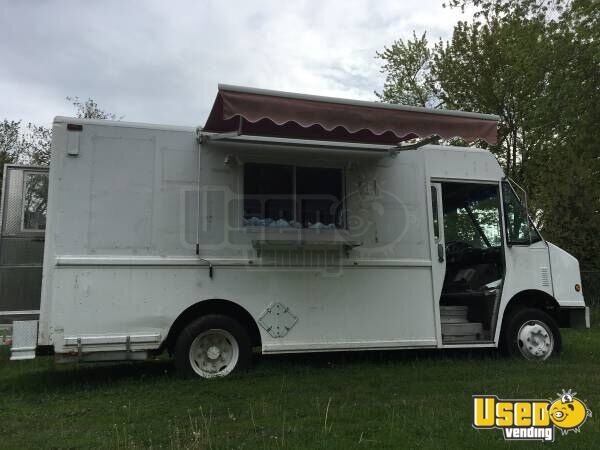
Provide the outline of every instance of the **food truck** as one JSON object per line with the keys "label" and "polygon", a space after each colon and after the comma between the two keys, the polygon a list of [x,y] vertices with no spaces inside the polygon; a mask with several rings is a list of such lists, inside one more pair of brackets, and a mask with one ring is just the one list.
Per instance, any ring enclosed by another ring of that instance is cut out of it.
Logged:
{"label": "food truck", "polygon": [[[367,102],[225,85],[221,84],[205,125],[197,128],[60,117],[54,119],[40,313],[39,320],[14,321],[12,359],[25,359],[52,352],[58,361],[103,361],[142,360],[168,351],[180,375],[210,378],[248,367],[254,354],[429,348],[433,349],[495,347],[527,359],[544,360],[561,349],[560,327],[589,327],[589,313],[582,294],[578,260],[544,239],[527,215],[525,194],[506,177],[493,154],[474,145],[480,142],[495,143],[498,116]],[[466,146],[436,145],[456,137],[473,144]]]}

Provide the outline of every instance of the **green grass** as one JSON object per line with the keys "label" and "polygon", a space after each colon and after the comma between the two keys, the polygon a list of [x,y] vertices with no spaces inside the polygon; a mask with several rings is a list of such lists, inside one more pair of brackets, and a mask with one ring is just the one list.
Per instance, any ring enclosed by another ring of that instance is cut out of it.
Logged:
{"label": "green grass", "polygon": [[[174,377],[171,363],[165,360],[122,365],[54,365],[52,358],[39,358],[33,361],[9,362],[6,349],[0,355],[0,448],[66,447],[139,448],[257,448],[261,449],[298,448],[322,449],[381,448],[520,448],[525,447],[594,448],[600,438],[600,372],[600,311],[595,310],[592,330],[563,330],[564,346],[563,354],[544,363],[502,359],[493,351],[461,352],[417,351],[261,357],[250,372],[216,380],[181,380]],[[576,390],[595,415],[584,424],[580,434],[558,435],[554,444],[505,442],[499,430],[474,430],[471,426],[472,394],[485,393],[507,398],[552,398],[564,388]]]}

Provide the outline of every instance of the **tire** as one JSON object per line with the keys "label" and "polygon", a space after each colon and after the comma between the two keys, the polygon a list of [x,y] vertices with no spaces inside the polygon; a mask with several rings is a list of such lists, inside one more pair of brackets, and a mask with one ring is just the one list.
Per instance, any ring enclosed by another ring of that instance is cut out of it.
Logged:
{"label": "tire", "polygon": [[197,319],[189,324],[182,330],[177,339],[174,351],[176,373],[180,376],[186,378],[196,377],[207,378],[222,377],[249,367],[252,355],[252,348],[250,338],[246,329],[235,320],[228,316],[212,314]]}
{"label": "tire", "polygon": [[503,333],[502,340],[502,351],[509,356],[516,357],[521,357],[528,360],[542,361],[547,359],[554,354],[560,353],[562,346],[560,331],[554,319],[548,314],[542,310],[530,308],[526,308],[517,310],[508,317]]}

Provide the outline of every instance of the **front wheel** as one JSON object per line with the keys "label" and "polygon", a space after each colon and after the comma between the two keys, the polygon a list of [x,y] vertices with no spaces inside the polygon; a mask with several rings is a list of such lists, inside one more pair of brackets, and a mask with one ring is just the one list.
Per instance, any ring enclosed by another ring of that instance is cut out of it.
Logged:
{"label": "front wheel", "polygon": [[503,342],[506,352],[511,356],[520,356],[528,360],[535,360],[539,361],[548,359],[552,355],[560,352],[562,344],[559,328],[553,318],[548,314],[541,310],[529,308],[516,311],[512,316],[508,318],[507,324],[503,338]]}
{"label": "front wheel", "polygon": [[246,330],[235,320],[227,316],[219,315],[207,315],[192,322],[182,331],[177,340],[175,347],[175,365],[178,375],[185,377],[191,377],[198,376],[204,378],[212,378],[225,376],[232,372],[245,368],[250,364],[252,351],[250,339]]}

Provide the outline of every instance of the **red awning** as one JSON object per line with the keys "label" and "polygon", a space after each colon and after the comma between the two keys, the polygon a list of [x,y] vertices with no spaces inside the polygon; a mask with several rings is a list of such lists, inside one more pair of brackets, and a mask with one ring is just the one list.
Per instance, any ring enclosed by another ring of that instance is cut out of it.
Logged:
{"label": "red awning", "polygon": [[436,134],[446,139],[460,137],[469,141],[484,140],[492,144],[497,142],[497,116],[455,111],[421,108],[289,93],[223,85],[219,85],[219,91],[203,131],[220,133],[239,130],[241,120],[241,133],[245,135],[271,136],[276,137],[394,145],[401,141]]}

